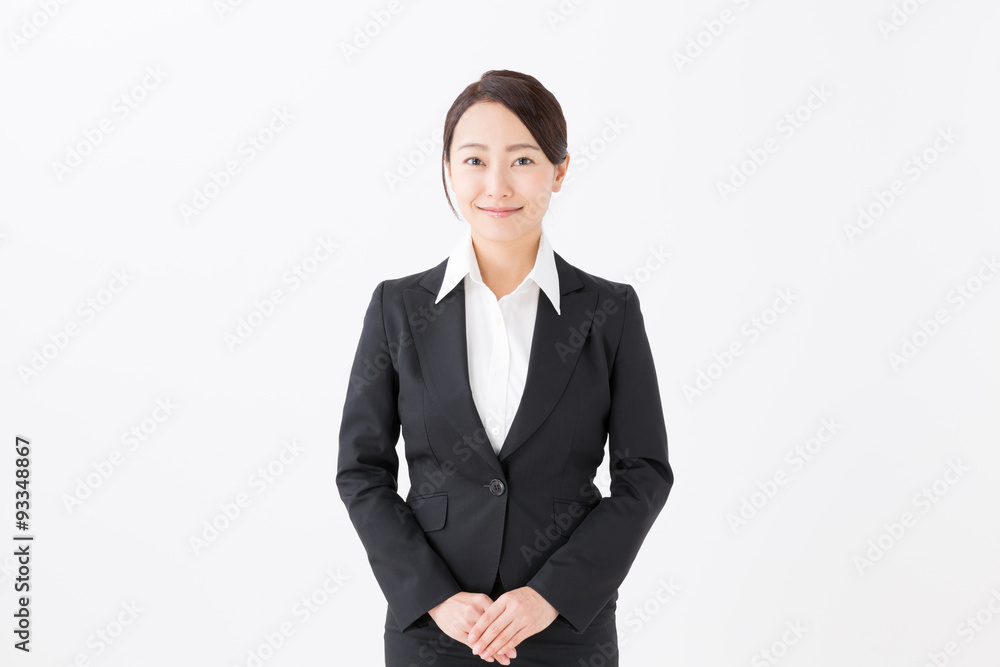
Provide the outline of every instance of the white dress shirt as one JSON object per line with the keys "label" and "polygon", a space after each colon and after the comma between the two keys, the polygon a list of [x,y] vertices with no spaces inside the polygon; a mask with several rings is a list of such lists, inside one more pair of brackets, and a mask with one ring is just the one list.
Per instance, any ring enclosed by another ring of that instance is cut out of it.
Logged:
{"label": "white dress shirt", "polygon": [[435,303],[439,302],[462,280],[465,293],[467,347],[471,389],[476,406],[494,450],[498,455],[517,411],[524,390],[540,290],[544,292],[556,311],[560,312],[558,275],[552,248],[543,227],[533,268],[514,291],[498,299],[483,282],[472,242],[471,229],[467,231],[454,247],[449,257],[444,277]]}

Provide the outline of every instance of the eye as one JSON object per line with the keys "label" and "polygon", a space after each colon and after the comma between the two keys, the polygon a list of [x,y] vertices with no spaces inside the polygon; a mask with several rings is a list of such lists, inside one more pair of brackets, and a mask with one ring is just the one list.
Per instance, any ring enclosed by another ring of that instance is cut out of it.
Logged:
{"label": "eye", "polygon": [[469,163],[470,160],[479,160],[479,158],[475,157],[470,157],[465,160],[464,163]]}
{"label": "eye", "polygon": [[529,163],[534,161],[529,158],[525,157],[524,157],[516,159],[516,162],[521,160],[525,160]]}

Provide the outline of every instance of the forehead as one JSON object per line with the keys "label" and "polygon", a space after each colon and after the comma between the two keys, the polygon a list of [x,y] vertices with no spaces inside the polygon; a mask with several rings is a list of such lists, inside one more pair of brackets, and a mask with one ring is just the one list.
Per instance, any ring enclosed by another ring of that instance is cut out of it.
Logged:
{"label": "forehead", "polygon": [[479,102],[469,107],[463,114],[456,125],[452,144],[458,146],[470,142],[486,145],[492,149],[518,142],[523,143],[535,143],[528,129],[515,114],[501,104],[494,102]]}

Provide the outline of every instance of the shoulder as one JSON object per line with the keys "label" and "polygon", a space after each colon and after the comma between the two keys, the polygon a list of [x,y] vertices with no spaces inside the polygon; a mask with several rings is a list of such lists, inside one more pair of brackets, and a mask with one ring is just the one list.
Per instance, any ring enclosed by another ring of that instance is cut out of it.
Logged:
{"label": "shoulder", "polygon": [[380,284],[384,286],[385,293],[399,293],[406,289],[419,287],[422,285],[427,286],[428,279],[436,279],[439,285],[447,263],[447,257],[434,266],[424,270],[398,277],[392,277],[383,279]]}
{"label": "shoulder", "polygon": [[374,292],[382,294],[383,298],[388,298],[400,295],[407,289],[422,288],[431,288],[434,281],[439,287],[440,285],[447,259],[432,267],[421,271],[398,277],[383,278],[374,287]]}
{"label": "shoulder", "polygon": [[372,303],[380,303],[384,317],[396,312],[404,312],[404,293],[410,290],[419,290],[425,292],[429,295],[435,295],[441,284],[447,260],[446,258],[434,267],[402,276],[382,279],[372,288],[371,299]]}
{"label": "shoulder", "polygon": [[578,282],[582,291],[597,292],[599,306],[604,307],[612,306],[616,309],[636,300],[636,293],[633,287],[628,283],[615,281],[586,271],[575,265],[568,262],[556,252],[555,254],[561,282],[564,276],[570,276],[574,282]]}

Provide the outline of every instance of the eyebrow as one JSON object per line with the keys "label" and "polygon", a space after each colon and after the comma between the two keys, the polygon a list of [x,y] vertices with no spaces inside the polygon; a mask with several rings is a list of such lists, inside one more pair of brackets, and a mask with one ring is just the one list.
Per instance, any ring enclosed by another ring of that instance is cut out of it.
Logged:
{"label": "eyebrow", "polygon": [[[540,150],[536,145],[528,143],[520,143],[520,144],[507,145],[506,150],[509,152],[525,149],[532,149],[540,152]],[[467,148],[474,148],[482,150],[488,150],[488,147],[482,144],[476,143],[466,143],[456,149],[457,150],[461,150]]]}

